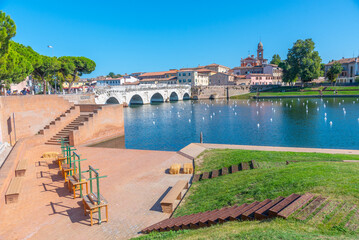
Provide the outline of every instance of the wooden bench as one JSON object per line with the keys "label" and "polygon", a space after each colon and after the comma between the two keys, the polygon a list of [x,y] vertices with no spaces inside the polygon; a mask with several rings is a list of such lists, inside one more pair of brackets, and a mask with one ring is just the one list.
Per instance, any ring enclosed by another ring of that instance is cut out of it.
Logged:
{"label": "wooden bench", "polygon": [[108,222],[108,202],[104,199],[102,195],[100,195],[101,203],[100,205],[96,204],[97,198],[94,194],[90,193],[92,194],[86,195],[84,196],[82,200],[84,207],[84,213],[85,217],[89,212],[91,221],[91,227],[94,223],[98,223],[98,221],[93,222],[93,213],[101,211],[101,208],[105,207],[106,217],[105,219],[101,219],[101,222]]}
{"label": "wooden bench", "polygon": [[27,165],[27,159],[23,158],[22,158],[17,165],[16,169],[15,170],[15,177],[20,177],[24,176],[26,171]]}
{"label": "wooden bench", "polygon": [[70,168],[69,164],[64,164],[62,165],[62,169],[61,173],[62,171],[62,175],[64,178],[66,183],[68,181],[68,177],[71,172],[73,173],[73,170],[75,169],[71,168]]}
{"label": "wooden bench", "polygon": [[24,178],[18,177],[13,177],[11,181],[8,188],[6,193],[5,196],[5,200],[6,204],[15,203],[19,200],[18,199],[22,185],[22,179]]}
{"label": "wooden bench", "polygon": [[181,165],[179,164],[172,164],[169,171],[170,174],[178,174],[180,173]]}
{"label": "wooden bench", "polygon": [[165,213],[172,213],[175,200],[181,200],[182,196],[182,190],[184,189],[188,189],[188,182],[185,180],[179,180],[166,195],[162,201],[161,202],[162,211]]}
{"label": "wooden bench", "polygon": [[62,171],[62,166],[67,158],[65,156],[64,158],[62,154],[58,155],[58,156],[56,160],[57,161],[59,166],[59,170]]}
{"label": "wooden bench", "polygon": [[184,163],[183,172],[185,174],[192,174],[193,172],[193,164],[191,163]]}
{"label": "wooden bench", "polygon": [[85,185],[86,189],[86,194],[88,194],[88,182],[86,178],[82,175],[81,178],[81,183],[79,180],[78,174],[76,174],[72,176],[68,176],[68,188],[70,192],[73,192],[74,199],[76,199],[76,197],[80,197],[80,195],[76,195],[76,190],[80,190],[80,187],[85,187],[82,185]]}

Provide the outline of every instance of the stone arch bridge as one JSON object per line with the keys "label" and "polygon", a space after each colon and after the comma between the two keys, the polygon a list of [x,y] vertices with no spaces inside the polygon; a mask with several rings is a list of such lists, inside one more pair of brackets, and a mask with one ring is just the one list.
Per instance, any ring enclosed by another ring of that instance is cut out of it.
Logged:
{"label": "stone arch bridge", "polygon": [[190,99],[191,95],[191,86],[183,85],[158,85],[147,84],[143,85],[131,85],[125,86],[105,87],[95,88],[95,100],[96,104],[120,104],[131,105],[148,104],[158,102],[165,102],[186,100]]}

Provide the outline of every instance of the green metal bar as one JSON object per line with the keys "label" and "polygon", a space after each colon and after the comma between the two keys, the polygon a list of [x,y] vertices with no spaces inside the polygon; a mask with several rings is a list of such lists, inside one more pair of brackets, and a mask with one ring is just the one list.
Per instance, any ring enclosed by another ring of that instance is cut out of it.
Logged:
{"label": "green metal bar", "polygon": [[92,188],[92,172],[90,166],[89,167],[89,176],[91,180],[90,181],[90,193],[93,193]]}
{"label": "green metal bar", "polygon": [[[98,177],[95,177],[87,179],[90,180],[90,179],[93,180],[98,179],[96,178]],[[99,178],[104,178],[108,176],[100,176],[98,178],[101,179]]]}
{"label": "green metal bar", "polygon": [[[97,176],[96,182],[97,180],[97,195],[98,205],[102,204],[101,203],[100,192],[99,181],[99,177],[97,173],[96,178]],[[98,211],[99,223],[100,225],[102,221],[101,220],[101,209],[99,206]]]}

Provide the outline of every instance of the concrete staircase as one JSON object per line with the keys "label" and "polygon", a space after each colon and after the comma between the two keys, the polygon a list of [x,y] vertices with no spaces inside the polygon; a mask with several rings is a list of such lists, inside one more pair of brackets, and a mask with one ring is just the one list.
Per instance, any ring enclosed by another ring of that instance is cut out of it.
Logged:
{"label": "concrete staircase", "polygon": [[69,141],[69,136],[72,131],[77,130],[78,130],[79,127],[84,125],[84,123],[93,117],[93,113],[90,112],[86,113],[82,112],[80,115],[60,131],[45,143],[45,144],[52,145],[60,145],[60,141],[62,137],[65,141]]}

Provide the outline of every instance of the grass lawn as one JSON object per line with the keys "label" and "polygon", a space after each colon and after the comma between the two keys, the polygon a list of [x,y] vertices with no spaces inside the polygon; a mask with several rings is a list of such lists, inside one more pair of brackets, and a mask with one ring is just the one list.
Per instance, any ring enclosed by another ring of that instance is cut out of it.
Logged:
{"label": "grass lawn", "polygon": [[271,167],[269,166],[274,165],[270,163],[281,163],[285,166],[286,161],[330,161],[353,160],[359,160],[359,155],[334,154],[312,153],[290,152],[261,151],[242,150],[223,149],[217,149],[213,150],[208,150],[202,153],[196,160],[196,167],[195,169],[196,173],[211,171],[215,169],[219,169],[223,167],[228,167],[234,164],[238,164],[242,162],[247,162],[251,160],[258,162],[261,167],[265,168],[266,166]]}
{"label": "grass lawn", "polygon": [[[317,91],[311,91],[301,92],[297,91],[299,92],[260,92],[260,93],[259,97],[268,96],[276,96],[280,97],[287,96],[294,96],[292,97],[301,96],[309,96],[307,97],[313,96],[317,96],[321,94]],[[248,99],[252,97],[257,96],[257,93],[248,93],[250,94],[245,94],[236,96],[232,96],[231,99]],[[359,95],[359,91],[342,91],[338,90],[336,95]],[[323,90],[322,95],[334,95],[333,92],[334,91],[324,91]]]}
{"label": "grass lawn", "polygon": [[[279,196],[288,196],[293,193],[303,194],[308,192],[326,197],[332,200],[337,200],[347,204],[358,204],[359,198],[359,163],[340,162],[343,160],[359,160],[359,155],[307,153],[237,150],[223,149],[221,150],[209,150],[200,155],[196,160],[196,171],[207,171],[239,163],[244,161],[255,160],[259,163],[260,168],[235,173],[193,183],[188,193],[174,214],[175,217],[216,209],[237,204],[250,203],[267,199],[274,199]],[[291,217],[287,220],[275,219],[268,221],[231,222],[202,229],[173,232],[155,233],[141,237],[145,239],[359,239],[358,232],[354,232],[344,228],[343,222],[334,224],[329,218],[320,223],[312,224],[308,221],[300,221]],[[284,164],[288,160],[300,162]]]}
{"label": "grass lawn", "polygon": [[359,88],[359,86],[336,86],[334,87],[333,85],[332,87],[328,87],[324,90],[358,90]]}

